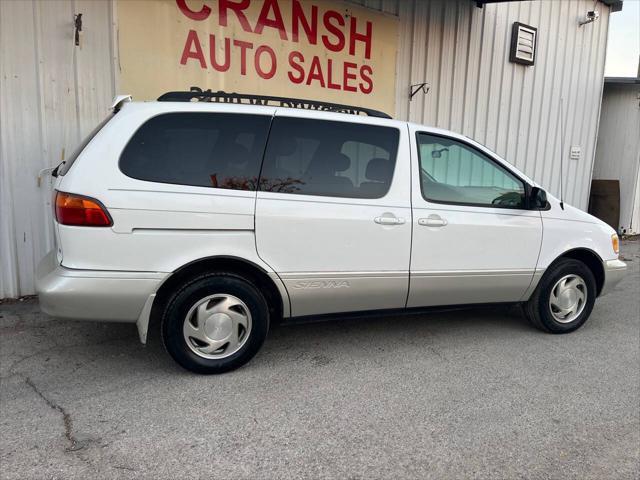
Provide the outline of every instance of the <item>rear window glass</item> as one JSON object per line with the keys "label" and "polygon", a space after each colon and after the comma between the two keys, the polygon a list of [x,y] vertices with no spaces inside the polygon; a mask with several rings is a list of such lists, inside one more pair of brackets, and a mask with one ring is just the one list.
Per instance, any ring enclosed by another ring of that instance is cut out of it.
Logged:
{"label": "rear window glass", "polygon": [[108,122],[112,118],[114,114],[113,113],[108,116],[96,127],[89,133],[75,149],[71,154],[61,165],[58,170],[58,175],[65,175],[69,170],[80,154],[86,147],[89,143],[96,135]]}
{"label": "rear window glass", "polygon": [[270,123],[271,116],[198,112],[194,113],[169,113],[152,118],[139,128],[123,151],[120,160],[120,170],[128,176],[145,181],[240,190],[255,190]]}
{"label": "rear window glass", "polygon": [[259,190],[272,192],[352,198],[381,198],[389,191],[393,175],[398,145],[399,132],[396,128],[345,122],[282,117],[274,119],[264,162]]}

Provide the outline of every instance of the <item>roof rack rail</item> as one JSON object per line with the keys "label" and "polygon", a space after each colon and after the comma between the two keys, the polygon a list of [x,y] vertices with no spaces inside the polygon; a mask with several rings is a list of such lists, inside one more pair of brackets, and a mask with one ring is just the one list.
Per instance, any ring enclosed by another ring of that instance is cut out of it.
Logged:
{"label": "roof rack rail", "polygon": [[230,93],[222,91],[213,92],[211,89],[203,90],[198,87],[191,87],[190,91],[176,91],[168,92],[160,96],[157,100],[162,102],[165,101],[230,103],[256,105],[273,106],[272,102],[281,107],[294,108],[342,113],[358,115],[363,114],[373,117],[392,119],[391,116],[383,112],[377,110],[361,107],[319,101],[285,97],[259,95],[236,93]]}

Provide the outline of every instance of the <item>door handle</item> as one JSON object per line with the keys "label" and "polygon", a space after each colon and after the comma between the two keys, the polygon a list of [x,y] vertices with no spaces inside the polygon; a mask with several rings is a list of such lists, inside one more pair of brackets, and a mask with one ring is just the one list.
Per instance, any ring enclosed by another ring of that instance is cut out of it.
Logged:
{"label": "door handle", "polygon": [[448,224],[447,220],[444,219],[437,215],[431,215],[426,218],[422,218],[418,219],[418,224],[422,226],[437,227],[442,227]]}
{"label": "door handle", "polygon": [[405,222],[404,218],[398,217],[394,217],[380,216],[374,218],[375,223],[376,223],[384,225],[395,225],[404,224]]}

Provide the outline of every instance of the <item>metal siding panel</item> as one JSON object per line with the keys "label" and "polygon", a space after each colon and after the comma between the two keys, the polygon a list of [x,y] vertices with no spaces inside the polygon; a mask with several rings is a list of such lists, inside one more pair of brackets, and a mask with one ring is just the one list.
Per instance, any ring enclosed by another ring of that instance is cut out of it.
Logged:
{"label": "metal siding panel", "polygon": [[[592,28],[599,32],[606,32],[607,28],[608,14],[608,9],[596,24],[589,24],[575,29],[566,50],[571,55],[567,61],[567,67],[569,71],[565,73],[566,85],[563,95],[567,98],[566,111],[565,146],[564,159],[567,166],[565,170],[565,196],[568,202],[586,210],[588,202],[580,192],[588,191],[590,181],[596,131],[598,121],[601,92],[601,82],[596,77],[603,74],[604,64],[597,62],[593,64],[588,77],[592,83],[591,89],[581,80],[583,76],[582,69],[585,39],[590,37],[587,29]],[[581,16],[590,7],[589,2],[584,2],[570,4],[569,17],[570,21]],[[603,54],[607,38],[597,37],[596,42],[589,45],[589,53]],[[570,160],[569,155],[570,145],[580,145],[582,152],[582,157],[578,160]],[[585,118],[595,126],[593,131],[583,132],[582,128]],[[595,101],[584,101],[587,99],[595,99]]]}
{"label": "metal siding panel", "polygon": [[[560,10],[558,26],[558,39],[557,50],[554,54],[554,72],[553,87],[551,93],[552,100],[549,110],[549,122],[547,132],[547,143],[544,151],[545,167],[541,177],[544,185],[556,196],[560,196],[561,190],[561,180],[565,181],[563,187],[566,193],[566,186],[568,163],[568,147],[567,139],[568,123],[567,108],[569,101],[567,94],[565,78],[565,68],[567,61],[568,44],[572,31],[570,27],[572,19],[570,15],[570,6],[567,2],[560,4]],[[565,195],[565,201],[573,203]],[[561,179],[561,167],[564,171]]]}
{"label": "metal siding panel", "polygon": [[[580,145],[584,152],[586,145],[582,143],[583,138],[580,131],[582,122],[577,119],[583,118],[577,114],[581,109],[584,114],[584,107],[589,104],[582,97],[578,97],[575,92],[586,90],[586,83],[582,81],[582,73],[583,59],[585,44],[585,38],[589,35],[587,30],[585,26],[575,29],[574,44],[571,50],[573,54],[570,60],[569,90],[566,116],[567,120],[565,154],[565,159],[568,166],[565,173],[567,174],[566,179],[577,178],[580,172],[588,162],[584,156],[579,161],[571,160],[569,156],[570,145]],[[565,180],[567,198],[574,198],[576,190],[576,182],[568,182]],[[583,5],[578,3],[573,10],[573,14],[577,17],[582,13],[581,9]]]}
{"label": "metal siding panel", "polygon": [[[17,258],[15,238],[12,186],[11,177],[13,164],[9,165],[9,159],[14,158],[16,145],[9,141],[15,128],[13,117],[14,110],[19,109],[16,98],[8,93],[10,87],[15,88],[13,84],[19,83],[19,79],[15,79],[11,74],[15,57],[4,54],[0,56],[0,108],[0,298],[7,296],[16,296],[18,289],[17,266]],[[11,28],[11,20],[16,13],[21,13],[15,4],[7,2],[0,2],[0,52],[10,51],[7,46],[14,32]],[[8,123],[9,118],[13,120]]]}
{"label": "metal siding panel", "polygon": [[[42,151],[41,168],[52,168],[61,162],[63,156],[68,157],[74,147],[80,140],[76,126],[77,122],[76,112],[77,106],[75,95],[69,95],[76,90],[76,81],[73,68],[74,45],[73,40],[73,15],[72,2],[68,0],[57,0],[46,2],[36,2],[38,46],[38,70],[37,75],[39,83],[38,95],[41,101],[41,114],[38,126],[42,134],[41,145]],[[44,173],[40,185],[37,209],[40,216],[42,242],[34,252],[34,261],[36,266],[41,256],[52,247],[53,241],[52,206],[52,186],[51,177]]]}
{"label": "metal siding panel", "polygon": [[369,8],[379,11],[383,11],[382,6],[382,0],[366,0],[363,4]]}
{"label": "metal siding panel", "polygon": [[509,5],[505,29],[503,62],[505,66],[503,70],[500,111],[500,120],[497,135],[496,147],[502,156],[510,159],[514,165],[519,162],[515,154],[515,147],[518,137],[517,122],[518,108],[519,104],[518,98],[522,93],[521,87],[526,68],[517,68],[521,66],[509,61],[509,52],[511,36],[511,26],[513,22],[526,18],[528,14],[521,3]]}
{"label": "metal siding panel", "polygon": [[[429,82],[433,91],[433,86],[426,75],[428,57],[427,56],[427,38],[429,30],[429,25],[430,5],[426,2],[415,1],[414,4],[414,15],[404,20],[412,23],[413,38],[412,43],[412,56],[409,66],[409,80],[405,85]],[[432,96],[434,92],[424,95],[421,93],[416,94],[410,102],[409,115],[409,119],[424,124],[425,97]]]}
{"label": "metal siding panel", "polygon": [[546,90],[543,86],[548,81],[548,77],[551,67],[545,60],[547,58],[552,45],[550,36],[551,28],[554,17],[552,8],[540,8],[540,21],[538,31],[539,36],[538,38],[536,66],[532,69],[528,69],[529,75],[534,74],[532,85],[529,118],[529,130],[525,132],[526,138],[526,144],[524,164],[524,171],[533,178],[535,179],[535,167],[538,162],[538,153],[542,128],[545,123],[544,119],[545,117],[544,103]]}
{"label": "metal siding panel", "polygon": [[405,0],[345,0],[348,2],[356,4],[378,11],[396,16],[398,15],[401,3],[405,3]]}
{"label": "metal siding panel", "polygon": [[1,265],[3,290],[0,297],[15,296],[31,291],[33,286],[34,251],[40,247],[41,213],[38,200],[39,196],[35,182],[37,173],[42,167],[42,153],[40,131],[40,114],[39,87],[37,73],[38,64],[37,41],[34,21],[36,5],[32,2],[10,2],[0,2],[1,68],[3,72],[0,76],[2,139],[3,149],[1,185],[3,202],[0,229],[8,234],[1,237],[3,242]]}
{"label": "metal siding panel", "polygon": [[439,101],[445,100],[441,94],[440,72],[442,67],[441,57],[443,47],[442,43],[443,33],[443,25],[445,5],[439,0],[429,2],[428,34],[426,43],[427,49],[425,67],[425,77],[430,84],[436,95],[424,95],[424,109],[422,117],[422,123],[429,125],[438,126],[437,111]]}
{"label": "metal siding panel", "polygon": [[83,13],[83,44],[81,49],[77,49],[77,86],[79,126],[82,138],[93,129],[102,121],[107,114],[109,105],[116,94],[115,90],[112,57],[112,47],[111,6],[109,2],[97,2],[93,0],[74,0],[76,13]]}
{"label": "metal siding panel", "polygon": [[395,16],[398,16],[401,3],[404,3],[408,0],[382,0],[382,11],[386,13],[391,14]]}
{"label": "metal siding panel", "polygon": [[499,154],[504,156],[505,152],[499,150],[497,140],[499,128],[502,106],[503,82],[503,77],[505,70],[509,69],[510,65],[505,62],[505,46],[507,14],[510,5],[507,4],[500,8],[496,5],[490,5],[495,12],[495,23],[493,33],[491,58],[489,76],[489,85],[488,106],[486,114],[485,126],[486,132],[484,142],[485,145]]}
{"label": "metal siding panel", "polygon": [[531,172],[533,178],[543,185],[553,193],[557,193],[551,180],[552,174],[549,163],[554,164],[551,160],[558,155],[554,132],[558,130],[559,98],[557,92],[559,55],[557,54],[563,41],[561,36],[565,30],[562,25],[561,11],[563,4],[559,2],[551,4],[551,22],[549,26],[549,42],[546,55],[539,59],[539,63],[546,64],[544,83],[544,94],[542,98],[542,109],[536,150],[533,168]]}
{"label": "metal siding panel", "polygon": [[618,85],[614,84],[605,84],[602,105],[596,153],[593,174],[594,179],[620,180],[620,227],[629,230],[630,226],[634,227],[636,233],[640,231],[637,224],[632,220],[634,207],[636,185],[640,169],[640,84],[634,84]]}
{"label": "metal siding panel", "polygon": [[[111,3],[82,0],[0,1],[0,104],[0,145],[0,298],[34,294],[34,276],[37,263],[52,246],[51,213],[51,190],[49,182],[45,180],[38,186],[37,178],[40,170],[59,164],[63,148],[67,156],[87,130],[91,130],[104,114],[113,95],[114,73],[112,69],[112,27],[110,15]],[[84,32],[82,49],[73,45],[73,22],[74,4],[76,12],[83,13]],[[73,60],[78,54],[79,63]]]}
{"label": "metal siding panel", "polygon": [[[640,233],[640,166],[636,175],[636,182],[635,186],[634,199],[632,203],[632,210],[631,219],[629,227],[629,233],[633,233],[637,234]],[[638,151],[637,164],[640,165],[640,153],[640,148]]]}
{"label": "metal siding panel", "polygon": [[[527,167],[528,149],[528,144],[530,135],[529,128],[531,123],[533,106],[533,94],[535,89],[536,71],[540,71],[540,68],[536,69],[525,68],[520,70],[519,83],[514,87],[517,91],[516,100],[513,101],[513,107],[518,109],[512,113],[510,118],[515,128],[515,132],[512,134],[507,151],[507,158],[514,158],[513,163],[520,169],[524,171]],[[527,25],[541,25],[541,10],[539,2],[532,3],[526,2],[523,7],[523,11],[521,17]]]}
{"label": "metal siding panel", "polygon": [[[594,27],[591,24],[581,28],[581,39],[587,50],[585,63],[585,52],[583,51],[580,56],[579,79],[576,89],[579,92],[584,92],[583,96],[576,99],[578,107],[574,117],[579,119],[574,126],[577,138],[589,140],[586,136],[587,132],[584,119],[592,115],[594,110],[598,111],[600,102],[596,105],[588,99],[595,99],[597,94],[597,99],[601,99],[601,84],[593,76],[598,74],[599,65],[595,62],[599,50],[593,47],[598,45],[599,39],[594,28],[584,28],[586,27]],[[590,160],[587,154],[586,147],[581,161],[583,170],[590,169],[589,164]],[[576,188],[581,187],[589,190],[590,186],[579,186],[574,183],[571,186],[571,197],[575,196]],[[597,93],[593,90],[595,88],[599,89]],[[594,84],[599,85],[594,88]],[[595,116],[599,116],[598,112]]]}
{"label": "metal siding panel", "polygon": [[[597,52],[596,60],[592,66],[592,73],[589,74],[591,86],[585,94],[584,98],[588,99],[592,99],[590,103],[590,114],[584,117],[587,121],[588,128],[584,136],[587,147],[583,156],[584,168],[581,172],[582,176],[576,184],[577,192],[574,196],[575,205],[585,210],[588,208],[588,201],[595,154],[595,148],[597,140],[599,119],[604,79],[605,55],[609,21],[609,12],[607,8],[600,20],[597,30],[594,34],[594,42],[591,47]],[[595,45],[600,47],[596,49]]]}
{"label": "metal siding panel", "polygon": [[465,100],[465,84],[467,76],[469,39],[469,35],[471,19],[471,10],[458,5],[456,12],[456,35],[454,40],[455,44],[452,69],[452,88],[450,102],[450,119],[448,128],[452,130],[460,132],[463,130]]}
{"label": "metal siding panel", "polygon": [[[410,102],[408,111],[399,101],[398,117],[458,131],[487,145],[558,196],[560,189],[560,169],[559,98],[563,98],[565,117],[565,200],[579,208],[586,209],[594,138],[593,129],[597,126],[598,88],[603,71],[605,34],[609,11],[604,7],[600,21],[578,28],[578,18],[593,6],[590,0],[551,2],[515,2],[487,5],[480,10],[467,0],[445,2],[412,2],[415,8],[400,7],[401,48],[407,44],[408,34],[412,39],[412,51],[399,53],[397,80],[398,95],[412,83],[428,81],[432,90],[425,96],[419,94]],[[537,63],[530,68],[508,62],[511,26],[515,20],[538,27]],[[579,161],[568,161],[568,150],[571,144],[582,146],[583,158]],[[597,34],[589,35],[588,29],[594,30]]]}
{"label": "metal siding panel", "polygon": [[472,137],[481,143],[487,144],[486,130],[487,114],[489,107],[489,102],[490,92],[492,88],[491,81],[491,61],[494,44],[495,20],[496,18],[495,9],[492,10],[485,8],[483,12],[483,21],[481,35],[477,40],[481,44],[478,74],[475,80],[478,86],[477,91],[476,98],[471,101],[476,101],[476,110]]}
{"label": "metal siding panel", "polygon": [[460,132],[472,138],[475,133],[475,121],[478,104],[477,100],[478,96],[479,83],[478,81],[481,62],[480,60],[482,45],[479,39],[483,37],[484,18],[485,10],[474,8],[470,9],[466,9],[471,19],[470,22],[466,53],[467,57],[466,62],[467,66],[465,75],[463,116],[462,129]]}
{"label": "metal siding panel", "polygon": [[[436,105],[436,124],[445,128],[451,129],[451,109],[453,98],[457,95],[453,88],[454,72],[454,64],[456,52],[457,40],[457,29],[458,25],[456,20],[458,3],[454,3],[450,8],[443,8],[443,21],[441,27],[441,33],[439,59],[440,66],[438,79],[439,85],[439,90],[438,101]],[[450,49],[441,48],[446,45],[452,47]]]}
{"label": "metal siding panel", "polygon": [[[414,35],[414,22],[402,21],[404,27],[399,29],[399,38],[396,71],[396,117],[406,119],[409,117],[409,86],[412,82],[412,43]],[[414,18],[415,1],[406,1],[399,4],[398,14],[404,19],[410,19]]]}

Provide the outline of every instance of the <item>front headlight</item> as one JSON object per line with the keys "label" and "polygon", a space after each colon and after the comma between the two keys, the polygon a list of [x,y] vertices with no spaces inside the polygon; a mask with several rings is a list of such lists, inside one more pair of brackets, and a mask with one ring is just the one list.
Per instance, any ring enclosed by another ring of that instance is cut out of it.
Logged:
{"label": "front headlight", "polygon": [[619,253],[619,238],[617,234],[612,234],[611,237],[611,239],[613,250],[617,256]]}

